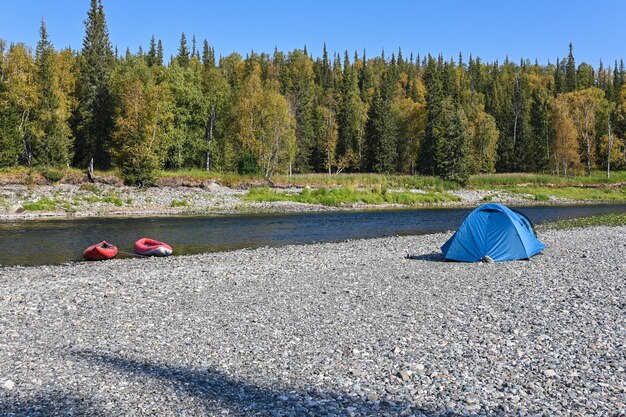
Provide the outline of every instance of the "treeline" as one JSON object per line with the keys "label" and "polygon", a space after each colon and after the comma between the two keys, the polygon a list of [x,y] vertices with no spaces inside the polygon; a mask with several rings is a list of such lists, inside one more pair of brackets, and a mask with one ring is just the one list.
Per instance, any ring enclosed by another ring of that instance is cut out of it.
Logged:
{"label": "treeline", "polygon": [[313,58],[306,49],[293,51],[217,57],[206,39],[198,46],[194,35],[190,43],[183,33],[177,55],[164,62],[162,42],[152,37],[147,48],[120,56],[112,49],[101,0],[91,0],[82,51],[54,50],[42,20],[39,42],[34,52],[24,45],[0,43],[0,166],[87,166],[92,158],[97,169],[118,168],[128,183],[150,183],[157,169],[201,168],[209,170],[264,174],[268,180],[276,172],[374,172],[436,175],[464,184],[470,174],[485,172],[551,172],[566,175],[599,169],[626,169],[626,94],[624,63],[594,68],[586,63],[576,64],[571,44],[566,58],[548,66],[526,60],[486,63],[475,57],[446,60],[442,57],[405,55],[400,51],[368,58],[365,52],[329,56],[325,46],[322,58]]}

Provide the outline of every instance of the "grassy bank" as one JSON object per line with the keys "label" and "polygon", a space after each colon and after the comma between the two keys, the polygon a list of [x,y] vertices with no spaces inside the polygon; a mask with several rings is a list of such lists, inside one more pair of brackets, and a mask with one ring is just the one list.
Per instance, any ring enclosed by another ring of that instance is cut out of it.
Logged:
{"label": "grassy bank", "polygon": [[575,201],[606,201],[617,202],[626,201],[626,187],[613,187],[585,188],[568,186],[558,187],[524,186],[515,186],[511,187],[503,187],[504,190],[513,194],[524,194],[533,196],[534,200],[539,201],[549,201],[551,197]]}
{"label": "grassy bank", "polygon": [[598,226],[622,226],[626,225],[626,213],[620,214],[606,214],[586,217],[560,220],[554,222],[546,223],[540,226],[541,229],[556,229],[560,230]]}
{"label": "grassy bank", "polygon": [[[253,190],[248,199],[260,201],[272,201],[287,200],[329,205],[352,204],[356,203],[375,204],[387,203],[416,204],[449,201],[453,197],[445,192],[459,189],[458,185],[432,176],[389,175],[383,174],[317,174],[277,175],[272,178],[272,188],[312,188],[320,192],[309,192],[299,196],[271,193],[265,190],[269,183],[260,175],[241,175],[233,173],[223,173],[194,169],[194,170],[160,171],[156,182],[158,186],[177,186],[200,187],[212,182],[228,187]],[[544,174],[488,174],[474,175],[470,179],[467,189],[491,191],[501,191],[535,201],[549,201],[554,198],[572,201],[599,201],[626,202],[626,171],[612,173],[611,179],[607,179],[605,172],[598,171],[590,175],[567,177]],[[79,184],[86,180],[84,171],[72,168],[19,168],[0,169],[0,184],[39,185],[65,183]],[[115,171],[95,172],[109,184],[118,185],[123,184]],[[420,189],[426,194],[409,193],[405,191]],[[397,190],[388,193],[380,190]]]}
{"label": "grassy bank", "polygon": [[248,200],[267,202],[284,201],[290,201],[311,204],[318,204],[337,207],[342,205],[359,204],[377,205],[384,204],[398,204],[407,205],[430,204],[462,200],[458,197],[447,193],[437,192],[418,193],[405,191],[401,192],[389,191],[385,188],[379,186],[368,190],[358,190],[352,187],[346,187],[329,189],[324,187],[315,190],[305,189],[297,194],[279,192],[266,188],[260,188],[252,189],[244,198]]}

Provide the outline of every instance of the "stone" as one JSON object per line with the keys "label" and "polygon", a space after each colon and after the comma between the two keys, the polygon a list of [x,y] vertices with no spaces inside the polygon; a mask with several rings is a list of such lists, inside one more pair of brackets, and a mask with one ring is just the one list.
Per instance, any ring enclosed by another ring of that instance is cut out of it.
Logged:
{"label": "stone", "polygon": [[3,385],[3,388],[7,390],[13,390],[15,386],[15,383],[11,380],[6,380]]}
{"label": "stone", "polygon": [[378,394],[372,392],[367,394],[367,400],[371,402],[378,401],[380,397],[379,396]]}
{"label": "stone", "polygon": [[556,376],[558,374],[552,369],[547,369],[543,372],[546,377],[551,378]]}
{"label": "stone", "polygon": [[411,377],[410,373],[407,371],[400,371],[398,374],[401,379],[405,382],[406,382],[410,381]]}
{"label": "stone", "polygon": [[387,386],[385,389],[387,393],[393,395],[397,394],[400,390],[399,388],[395,387]]}

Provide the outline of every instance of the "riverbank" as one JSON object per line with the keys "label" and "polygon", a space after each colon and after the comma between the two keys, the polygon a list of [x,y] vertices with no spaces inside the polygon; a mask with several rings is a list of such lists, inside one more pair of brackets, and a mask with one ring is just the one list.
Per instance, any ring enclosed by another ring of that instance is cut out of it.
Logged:
{"label": "riverbank", "polygon": [[[504,189],[487,190],[475,189],[449,190],[438,194],[446,197],[411,205],[385,203],[376,205],[357,202],[333,206],[302,203],[295,201],[256,201],[247,197],[248,189],[229,188],[211,181],[194,187],[178,186],[165,186],[140,188],[117,185],[82,183],[78,184],[34,185],[9,184],[0,186],[0,220],[13,220],[50,217],[144,216],[186,214],[290,213],[301,212],[340,210],[352,210],[413,207],[474,207],[489,201],[512,205],[572,204],[603,203],[602,199],[586,200],[577,200],[554,196],[537,199],[536,194],[526,194],[522,192],[511,192]],[[270,193],[288,196],[303,192],[303,187],[273,188]],[[419,189],[397,189],[384,192],[401,192],[407,195],[420,196],[430,192]]]}
{"label": "riverbank", "polygon": [[531,260],[496,264],[442,263],[438,249],[451,233],[260,249],[159,259],[121,260],[40,267],[8,267],[0,275],[0,414],[33,415],[262,415],[432,415],[619,415],[626,412],[623,349],[626,331],[623,319],[626,265],[625,227],[602,227],[564,231],[546,230],[539,235],[549,248]]}

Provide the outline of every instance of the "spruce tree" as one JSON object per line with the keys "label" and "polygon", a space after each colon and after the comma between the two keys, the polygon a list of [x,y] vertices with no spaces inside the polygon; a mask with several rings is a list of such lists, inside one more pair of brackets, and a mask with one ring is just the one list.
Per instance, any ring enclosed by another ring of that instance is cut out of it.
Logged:
{"label": "spruce tree", "polygon": [[428,55],[427,65],[424,71],[424,79],[426,87],[426,97],[427,121],[424,140],[419,157],[419,168],[422,173],[428,175],[434,175],[436,172],[436,163],[435,159],[437,139],[436,129],[434,127],[436,120],[439,120],[441,109],[441,103],[443,99],[443,90],[440,72],[438,65],[432,56]]}
{"label": "spruce tree", "polygon": [[190,58],[185,33],[184,35],[184,31],[181,35],[177,58],[178,65],[184,68],[188,66]]}
{"label": "spruce tree", "polygon": [[150,41],[150,45],[148,53],[145,58],[146,62],[146,64],[150,67],[155,66],[157,63],[157,48],[155,38],[153,34]]}
{"label": "spruce tree", "polygon": [[38,89],[37,121],[40,127],[38,136],[33,147],[33,159],[37,164],[48,165],[65,165],[70,161],[71,131],[67,122],[60,111],[60,102],[55,64],[55,52],[48,38],[46,26],[42,18],[40,30],[40,38],[37,44],[35,61],[36,67],[36,82]]}
{"label": "spruce tree", "polygon": [[208,41],[205,39],[203,42],[202,62],[205,69],[209,70],[207,69],[214,67],[215,63],[214,64],[214,60],[211,59],[211,50],[209,46]]}
{"label": "spruce tree", "polygon": [[569,51],[567,61],[565,67],[565,88],[566,92],[571,92],[577,90],[577,80],[576,67],[575,60],[573,54],[573,47],[571,42],[569,45]]}
{"label": "spruce tree", "polygon": [[554,78],[555,90],[555,94],[565,92],[565,83],[563,71],[561,62],[557,57],[556,65],[553,78]]}
{"label": "spruce tree", "polygon": [[391,106],[394,93],[393,78],[393,74],[385,73],[381,81],[381,88],[377,92],[371,105],[368,120],[366,127],[367,160],[369,170],[381,173],[391,173],[395,172],[397,163],[397,131],[396,122],[393,116]]}
{"label": "spruce tree", "polygon": [[432,133],[435,139],[435,156],[436,172],[442,179],[455,182],[461,185],[466,185],[469,179],[470,171],[470,152],[468,132],[467,126],[468,122],[462,109],[449,98],[445,98],[441,104],[441,110],[433,121]]}
{"label": "spruce tree", "polygon": [[163,48],[162,42],[159,38],[157,45],[157,50],[156,65],[159,66],[163,66],[164,61]]}
{"label": "spruce tree", "polygon": [[83,42],[83,48],[79,57],[78,103],[78,107],[75,116],[75,149],[74,162],[76,166],[86,167],[92,157],[96,168],[107,169],[111,167],[110,148],[114,107],[111,91],[110,79],[114,62],[114,58],[111,46],[103,8],[101,0],[92,0],[85,22],[86,33]]}
{"label": "spruce tree", "polygon": [[324,43],[323,51],[323,55],[319,72],[318,84],[325,90],[330,88],[331,84],[332,76],[332,71],[330,61],[329,61],[326,43]]}

